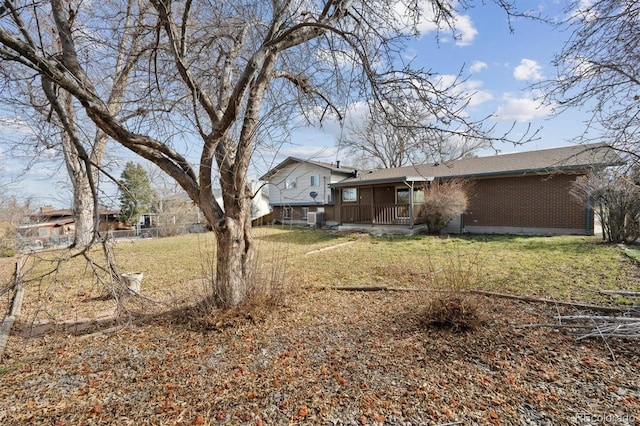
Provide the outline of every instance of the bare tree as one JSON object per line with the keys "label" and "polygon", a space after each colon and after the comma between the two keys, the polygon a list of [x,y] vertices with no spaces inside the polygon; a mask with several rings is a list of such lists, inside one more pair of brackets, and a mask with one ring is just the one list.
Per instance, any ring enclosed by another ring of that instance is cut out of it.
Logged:
{"label": "bare tree", "polygon": [[[128,121],[126,115],[111,110],[99,77],[86,70],[114,62],[122,47],[111,44],[108,35],[119,29],[96,25],[95,15],[89,19],[91,4],[52,0],[48,1],[4,1],[0,11],[0,58],[19,64],[71,94],[94,123],[112,139],[151,162],[175,179],[200,209],[217,236],[216,277],[212,287],[213,299],[218,306],[233,306],[243,302],[248,292],[254,255],[250,221],[251,195],[246,176],[259,133],[264,129],[285,125],[292,116],[304,116],[307,111],[319,108],[339,116],[345,100],[372,99],[381,106],[396,105],[399,112],[406,97],[428,104],[444,120],[459,111],[460,105],[448,103],[452,96],[432,82],[429,73],[396,64],[411,30],[407,32],[424,11],[413,1],[376,0],[372,1],[328,0],[313,3],[305,0],[241,1],[215,2],[151,0],[151,11],[141,11],[142,18],[133,24],[153,46],[128,59],[138,65],[128,81],[126,99],[136,118]],[[434,20],[440,27],[453,22],[454,11],[450,2],[428,2]],[[130,3],[112,1],[108,3],[109,16],[122,16],[127,6],[140,9],[144,2]],[[480,122],[470,124],[466,131],[480,139],[491,139]],[[45,36],[37,23],[52,16],[56,31]],[[213,180],[216,175],[222,192],[223,206],[213,196]],[[109,33],[86,44],[81,43],[82,34],[96,34]],[[197,168],[191,165],[187,155],[198,152]],[[42,43],[43,38],[54,37],[57,43]]]}
{"label": "bare tree", "polygon": [[542,82],[538,86],[547,92],[547,102],[556,107],[559,112],[575,108],[589,108],[591,114],[581,139],[605,141],[622,152],[627,152],[636,163],[640,158],[640,80],[638,72],[640,68],[640,4],[634,0],[597,0],[588,2],[576,0],[570,2],[565,11],[567,16],[558,26],[570,34],[562,51],[556,54],[554,61],[558,76],[553,80]]}
{"label": "bare tree", "polygon": [[[452,95],[443,103],[453,108],[447,114],[439,116],[425,108],[423,103],[405,101],[401,111],[397,106],[371,104],[366,119],[347,126],[346,138],[339,141],[339,147],[344,149],[371,168],[390,168],[430,162],[441,162],[458,159],[490,145],[498,139],[491,139],[478,135],[477,128],[480,122],[470,122],[463,112],[470,95],[458,89],[459,81],[454,81],[443,90]],[[464,107],[454,109],[457,104]],[[501,138],[506,140],[506,134]]]}
{"label": "bare tree", "polygon": [[[82,114],[83,108],[75,100],[72,95],[45,74],[25,76],[20,67],[8,61],[1,67],[5,78],[5,84],[11,84],[13,91],[7,96],[12,104],[22,103],[22,107],[29,106],[36,113],[30,116],[33,129],[38,129],[37,141],[50,149],[59,149],[68,173],[73,190],[73,207],[75,222],[75,235],[73,246],[81,249],[92,244],[97,234],[99,217],[97,184],[102,161],[109,139],[108,135]],[[111,17],[109,21],[114,29],[110,34],[109,42],[112,46],[101,43],[102,49],[112,49],[113,54],[110,62],[103,61],[100,68],[92,68],[90,63],[86,64],[87,73],[99,81],[100,92],[104,93],[106,108],[111,114],[118,115],[126,105],[125,89],[136,64],[134,56],[140,53],[141,27],[135,23],[142,15],[142,9],[135,8],[136,0],[128,0],[122,14]],[[50,18],[40,17],[37,23],[39,30],[34,36],[38,36],[41,51],[52,54],[51,59],[57,60],[62,41],[54,36],[55,24]],[[78,30],[77,43],[86,46],[97,43],[105,35],[89,32],[88,28]],[[91,15],[95,17],[98,9],[111,10],[107,2],[92,5]],[[69,3],[70,20],[74,20],[81,11]],[[20,20],[20,14],[13,14],[25,33],[29,30],[29,24]],[[6,6],[11,10],[12,6],[9,2]]]}

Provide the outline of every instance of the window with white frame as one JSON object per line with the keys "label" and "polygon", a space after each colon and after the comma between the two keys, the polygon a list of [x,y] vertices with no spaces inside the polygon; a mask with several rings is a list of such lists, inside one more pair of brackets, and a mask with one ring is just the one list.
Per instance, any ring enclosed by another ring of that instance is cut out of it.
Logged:
{"label": "window with white frame", "polygon": [[[410,202],[409,195],[410,191],[409,188],[396,188],[396,204],[409,204]],[[413,190],[413,203],[424,203],[424,191],[415,187]]]}
{"label": "window with white frame", "polygon": [[353,202],[357,201],[357,192],[356,188],[344,188],[342,191],[342,201],[347,202]]}
{"label": "window with white frame", "polygon": [[320,186],[320,176],[318,175],[313,175],[311,176],[310,177],[310,186],[315,187]]}
{"label": "window with white frame", "polygon": [[296,188],[297,184],[296,183],[296,179],[294,178],[287,178],[284,182],[284,189]]}
{"label": "window with white frame", "polygon": [[308,207],[302,207],[301,210],[302,215],[302,219],[306,220],[308,215],[309,209]]}
{"label": "window with white frame", "polygon": [[289,207],[284,207],[283,210],[283,219],[291,219],[291,208]]}

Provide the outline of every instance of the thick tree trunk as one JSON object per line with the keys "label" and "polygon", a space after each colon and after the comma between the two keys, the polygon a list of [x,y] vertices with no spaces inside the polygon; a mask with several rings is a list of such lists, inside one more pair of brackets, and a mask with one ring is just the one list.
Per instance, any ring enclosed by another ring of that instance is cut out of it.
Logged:
{"label": "thick tree trunk", "polygon": [[214,300],[217,307],[226,308],[241,305],[247,298],[255,280],[254,250],[253,239],[251,233],[250,209],[245,208],[231,210],[226,212],[225,216],[214,228],[217,240],[216,278],[213,284]]}

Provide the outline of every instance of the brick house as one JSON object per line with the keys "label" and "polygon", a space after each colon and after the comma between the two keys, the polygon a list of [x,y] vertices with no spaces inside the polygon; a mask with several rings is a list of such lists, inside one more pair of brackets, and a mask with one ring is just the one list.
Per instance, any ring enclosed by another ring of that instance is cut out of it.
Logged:
{"label": "brick house", "polygon": [[572,183],[592,169],[621,164],[622,160],[613,149],[603,144],[591,144],[510,154],[462,159],[441,164],[428,164],[360,172],[329,186],[336,192],[335,218],[343,229],[361,229],[382,232],[404,231],[411,234],[423,226],[416,214],[424,195],[422,188],[434,181],[458,178],[470,181],[469,202],[466,212],[451,222],[445,232],[454,233],[567,234],[593,235],[594,231],[594,214],[589,199],[578,200],[569,193]]}
{"label": "brick house", "polygon": [[283,223],[302,225],[307,225],[311,218],[313,223],[320,226],[327,225],[337,225],[334,209],[335,201],[335,191],[330,186],[351,176],[355,173],[355,168],[341,166],[340,162],[330,163],[289,157],[259,178],[268,183],[269,204],[272,209],[274,219]]}

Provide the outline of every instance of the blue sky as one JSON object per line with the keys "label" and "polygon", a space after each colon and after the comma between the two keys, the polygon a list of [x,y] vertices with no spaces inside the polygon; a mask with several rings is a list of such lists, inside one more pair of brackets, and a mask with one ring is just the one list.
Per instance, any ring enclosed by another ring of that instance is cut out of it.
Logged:
{"label": "blue sky", "polygon": [[[463,77],[467,78],[466,89],[475,93],[471,104],[466,111],[471,117],[477,118],[494,115],[488,124],[496,124],[496,129],[508,129],[515,122],[512,138],[517,139],[529,128],[539,131],[535,139],[523,145],[497,144],[493,147],[503,153],[550,148],[570,145],[584,130],[584,122],[588,116],[586,110],[566,112],[554,118],[550,107],[541,105],[539,99],[541,93],[531,89],[529,85],[554,77],[555,69],[551,63],[555,52],[559,52],[568,34],[556,30],[543,22],[522,18],[511,19],[511,29],[505,12],[491,3],[465,11],[458,19],[458,38],[454,39],[448,32],[441,32],[437,41],[435,29],[425,26],[420,38],[404,53],[416,66],[435,71],[445,77],[457,75],[463,67]],[[339,128],[329,126],[323,134],[311,129],[299,133],[298,146],[283,150],[280,155],[312,156],[326,161],[349,160],[340,153],[335,153],[335,146],[326,141],[339,138]],[[556,1],[522,1],[518,6],[540,13],[549,18],[559,20],[563,15],[562,5]],[[478,155],[494,155],[494,150],[483,150]]]}
{"label": "blue sky", "polygon": [[[457,75],[464,66],[465,88],[475,93],[467,112],[473,119],[493,114],[497,117],[492,121],[500,129],[506,129],[516,122],[513,138],[517,139],[531,124],[532,129],[539,129],[537,139],[525,145],[516,147],[511,144],[496,145],[495,148],[504,153],[548,148],[570,145],[572,139],[580,135],[586,115],[585,111],[572,111],[551,119],[550,109],[541,107],[536,99],[539,94],[529,88],[529,84],[553,77],[555,71],[551,64],[553,54],[561,49],[566,33],[559,33],[544,23],[520,18],[511,21],[512,33],[509,28],[506,14],[495,5],[489,4],[464,11],[457,19],[457,30],[460,37],[455,40],[447,31],[440,34],[436,42],[436,32],[428,26],[422,28],[422,34],[405,53],[406,58],[410,58],[416,66],[435,71],[444,78]],[[38,161],[24,175],[24,179],[12,187],[13,192],[22,196],[31,195],[41,204],[49,203],[62,207],[71,202],[68,187],[62,186],[62,190],[54,190],[66,180],[64,169],[54,161]],[[341,160],[346,165],[350,161],[336,146],[340,136],[340,126],[329,122],[323,129],[308,128],[299,130],[292,136],[291,145],[284,146],[273,161],[277,162],[288,155],[327,161]],[[4,186],[24,169],[24,165],[8,155],[7,148],[0,145],[0,185]],[[522,1],[520,7],[530,7],[548,16],[561,17],[561,5],[555,1]],[[20,127],[12,125],[11,111],[0,110],[0,140],[20,136]],[[255,179],[266,171],[268,164],[261,163],[250,178]],[[129,154],[123,151],[119,153],[124,161]],[[486,150],[479,155],[492,155],[493,151]]]}

